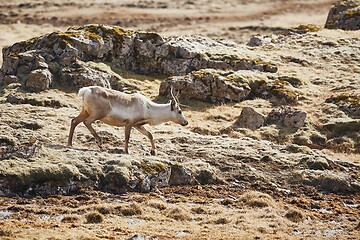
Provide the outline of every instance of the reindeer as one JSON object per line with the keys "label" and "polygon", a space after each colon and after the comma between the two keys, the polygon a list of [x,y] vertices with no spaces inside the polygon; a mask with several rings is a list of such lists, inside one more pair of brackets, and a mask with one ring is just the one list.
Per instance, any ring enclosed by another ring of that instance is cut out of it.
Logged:
{"label": "reindeer", "polygon": [[78,116],[72,119],[68,140],[68,146],[71,148],[74,131],[76,127],[82,121],[94,137],[100,148],[102,148],[102,140],[91,125],[94,121],[99,120],[109,125],[116,126],[125,126],[125,137],[124,152],[128,155],[128,145],[132,126],[140,132],[149,138],[151,145],[151,155],[155,155],[155,146],[152,134],[142,125],[156,125],[170,121],[186,126],[188,122],[185,118],[180,108],[180,103],[173,93],[173,89],[171,86],[171,95],[172,99],[167,104],[159,104],[147,99],[144,95],[137,93],[133,94],[129,94],[97,86],[82,87],[78,92],[78,96],[82,97],[82,110]]}

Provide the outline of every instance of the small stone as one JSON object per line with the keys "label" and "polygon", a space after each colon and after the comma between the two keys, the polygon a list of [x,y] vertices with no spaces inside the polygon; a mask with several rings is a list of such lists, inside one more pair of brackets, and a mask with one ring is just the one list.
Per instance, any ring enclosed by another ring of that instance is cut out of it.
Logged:
{"label": "small stone", "polygon": [[234,126],[244,128],[248,128],[252,130],[259,128],[264,125],[265,120],[265,116],[255,111],[253,108],[249,107],[244,107],[240,115],[234,124]]}
{"label": "small stone", "polygon": [[255,35],[257,36],[252,36],[247,44],[248,45],[253,47],[258,46],[264,45],[263,44],[263,38],[261,36]]}

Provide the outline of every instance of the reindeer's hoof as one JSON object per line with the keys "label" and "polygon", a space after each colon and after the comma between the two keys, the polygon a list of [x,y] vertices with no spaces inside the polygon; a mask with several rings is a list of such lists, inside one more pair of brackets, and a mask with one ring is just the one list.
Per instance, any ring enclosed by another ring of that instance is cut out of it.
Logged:
{"label": "reindeer's hoof", "polygon": [[155,149],[154,151],[153,148],[150,152],[151,155],[154,156],[156,155]]}

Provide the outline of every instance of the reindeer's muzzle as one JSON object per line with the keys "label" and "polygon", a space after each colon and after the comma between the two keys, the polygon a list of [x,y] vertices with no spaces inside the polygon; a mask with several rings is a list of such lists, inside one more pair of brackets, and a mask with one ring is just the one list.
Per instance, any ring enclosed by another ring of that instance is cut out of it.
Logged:
{"label": "reindeer's muzzle", "polygon": [[184,121],[186,122],[182,122],[181,125],[184,126],[188,125],[188,121]]}

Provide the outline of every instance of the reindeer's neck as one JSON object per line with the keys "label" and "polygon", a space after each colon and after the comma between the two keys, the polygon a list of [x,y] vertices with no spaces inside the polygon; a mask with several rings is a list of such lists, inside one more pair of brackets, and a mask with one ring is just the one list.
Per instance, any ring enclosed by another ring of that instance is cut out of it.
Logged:
{"label": "reindeer's neck", "polygon": [[148,106],[149,106],[148,110],[148,114],[149,124],[152,125],[156,125],[167,122],[172,120],[172,115],[170,103],[164,104],[159,104],[152,102],[150,102]]}

